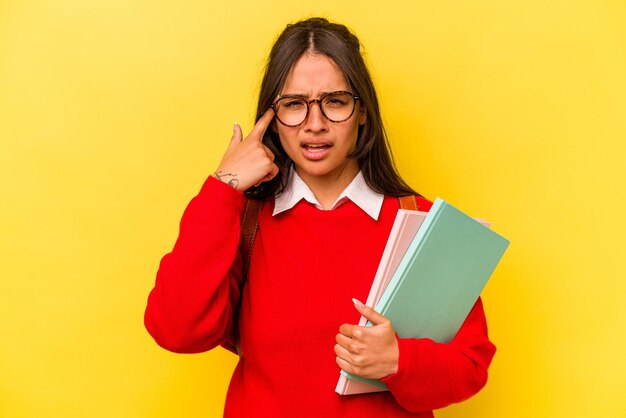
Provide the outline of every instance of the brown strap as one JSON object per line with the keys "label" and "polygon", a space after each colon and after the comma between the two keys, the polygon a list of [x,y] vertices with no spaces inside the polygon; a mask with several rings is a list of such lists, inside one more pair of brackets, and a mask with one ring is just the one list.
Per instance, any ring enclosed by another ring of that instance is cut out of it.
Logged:
{"label": "brown strap", "polygon": [[241,225],[240,249],[243,261],[241,287],[245,283],[249,267],[252,249],[258,226],[258,218],[263,204],[263,200],[250,199],[246,199]]}
{"label": "brown strap", "polygon": [[258,227],[258,219],[263,203],[261,200],[251,199],[246,198],[241,224],[241,231],[239,247],[242,257],[242,273],[241,280],[239,284],[240,292],[240,298],[234,310],[234,320],[235,326],[231,338],[224,342],[224,346],[228,349],[235,349],[240,357],[242,354],[239,342],[238,319],[241,306],[241,296],[245,285],[247,281],[247,277],[253,245]]}
{"label": "brown strap", "polygon": [[399,199],[400,209],[409,210],[419,211],[419,206],[417,202],[416,198],[413,194],[408,196],[404,196],[397,198]]}

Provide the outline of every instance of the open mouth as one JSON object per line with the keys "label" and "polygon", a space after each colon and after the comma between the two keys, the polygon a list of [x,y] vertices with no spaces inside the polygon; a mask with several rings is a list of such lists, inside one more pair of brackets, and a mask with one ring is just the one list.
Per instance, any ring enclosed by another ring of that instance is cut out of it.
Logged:
{"label": "open mouth", "polygon": [[332,144],[326,143],[305,143],[301,145],[301,147],[305,158],[312,161],[318,161],[324,159],[328,154]]}
{"label": "open mouth", "polygon": [[331,145],[327,144],[303,144],[302,147],[310,151],[322,150],[327,149],[331,147]]}

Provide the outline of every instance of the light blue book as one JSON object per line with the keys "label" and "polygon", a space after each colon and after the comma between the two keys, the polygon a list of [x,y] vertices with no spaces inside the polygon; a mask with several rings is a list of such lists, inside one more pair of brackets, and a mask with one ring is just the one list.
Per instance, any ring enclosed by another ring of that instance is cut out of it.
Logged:
{"label": "light blue book", "polygon": [[[447,343],[452,340],[465,320],[509,244],[508,240],[465,214],[441,199],[437,198],[406,252],[375,309],[390,320],[399,338],[429,338],[437,342]],[[386,384],[378,380],[366,379],[352,375],[342,370],[342,375],[387,390]]]}

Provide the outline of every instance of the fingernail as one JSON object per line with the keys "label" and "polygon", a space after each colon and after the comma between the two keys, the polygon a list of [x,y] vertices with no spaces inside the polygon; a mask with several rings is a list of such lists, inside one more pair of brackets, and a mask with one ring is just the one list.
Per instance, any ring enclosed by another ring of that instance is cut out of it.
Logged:
{"label": "fingernail", "polygon": [[359,309],[363,308],[365,305],[357,299],[356,298],[352,298],[352,300],[356,307]]}

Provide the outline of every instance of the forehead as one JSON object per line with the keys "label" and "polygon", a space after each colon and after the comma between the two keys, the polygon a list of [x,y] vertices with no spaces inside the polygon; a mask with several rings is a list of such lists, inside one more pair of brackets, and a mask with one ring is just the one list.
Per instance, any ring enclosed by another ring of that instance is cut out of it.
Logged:
{"label": "forehead", "polygon": [[342,90],[350,90],[349,85],[343,73],[334,61],[325,55],[321,54],[310,54],[306,53],[297,60],[291,69],[284,84],[281,94],[300,94],[308,96],[313,96],[321,93]]}

